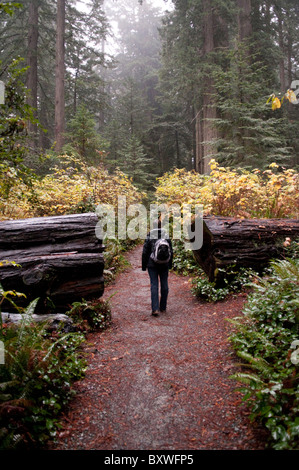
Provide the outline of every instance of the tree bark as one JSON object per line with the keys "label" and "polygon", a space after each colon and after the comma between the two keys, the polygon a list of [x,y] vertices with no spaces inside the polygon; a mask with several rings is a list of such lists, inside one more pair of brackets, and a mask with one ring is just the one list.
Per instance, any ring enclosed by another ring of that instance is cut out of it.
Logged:
{"label": "tree bark", "polygon": [[[36,298],[40,298],[37,308],[39,313],[49,312],[54,308],[56,312],[64,313],[73,302],[101,296],[104,290],[104,282],[103,275],[104,265],[102,241],[96,238],[95,229],[98,219],[94,213],[77,215],[37,218],[1,222],[0,227],[0,261],[16,262],[19,266],[4,263],[0,268],[0,283],[5,290],[13,290],[26,294],[26,299],[20,298],[17,305],[26,305]],[[4,306],[7,311],[14,310],[7,301]]]}
{"label": "tree bark", "polygon": [[179,145],[179,138],[177,128],[175,131],[176,153],[177,161],[177,168],[181,168],[180,150]]}
{"label": "tree bark", "polygon": [[203,148],[202,141],[203,143],[202,126],[202,110],[199,110],[196,115],[195,120],[196,124],[195,125],[195,137],[196,135],[195,143],[196,141],[195,150],[195,170],[198,172],[202,174],[203,172]]}
{"label": "tree bark", "polygon": [[278,22],[278,40],[280,52],[279,66],[280,86],[281,92],[283,95],[286,91],[286,86],[285,65],[285,50],[284,39],[283,26],[282,13],[280,9],[281,8],[275,8],[275,12],[277,16]]}
{"label": "tree bark", "polygon": [[64,143],[65,121],[65,0],[57,0],[57,21],[56,44],[56,64],[55,109],[55,137],[56,143],[55,148],[57,152],[61,151]]}
{"label": "tree bark", "polygon": [[217,132],[212,121],[216,118],[216,107],[214,101],[215,88],[213,79],[211,75],[211,67],[213,66],[213,62],[209,54],[214,51],[215,46],[214,43],[214,27],[213,14],[211,0],[203,0],[203,30],[204,44],[203,48],[204,56],[206,59],[206,73],[204,79],[203,107],[202,138],[203,139],[202,146],[202,173],[208,174],[210,170],[209,164],[212,156],[215,152],[213,141],[217,134]]}
{"label": "tree bark", "polygon": [[[28,25],[29,29],[28,38],[28,48],[27,63],[29,67],[27,77],[27,87],[30,91],[29,90],[28,104],[34,109],[33,113],[35,118],[37,118],[37,113],[38,99],[37,95],[38,93],[37,88],[38,90],[38,69],[37,71],[38,64],[37,53],[39,32],[38,31],[38,20],[39,0],[31,0],[29,7],[29,12]],[[28,121],[28,131],[31,136],[32,134],[31,145],[32,147],[36,147],[37,124]]]}
{"label": "tree bark", "polygon": [[[216,286],[221,287],[224,282],[225,274],[221,269],[225,270],[229,266],[234,266],[237,270],[242,267],[247,268],[251,268],[257,272],[261,272],[268,264],[271,259],[278,258],[283,254],[283,242],[287,237],[294,239],[299,237],[299,219],[240,219],[228,217],[204,217],[203,224],[203,243],[200,249],[193,252],[196,260],[203,270],[207,275],[210,282],[215,282]],[[191,227],[193,231],[195,227]]]}
{"label": "tree bark", "polygon": [[290,11],[291,10],[288,10],[287,15],[287,29],[286,33],[287,37],[287,82],[286,87],[289,89],[293,79],[293,67],[292,63],[293,55],[294,39],[293,34],[292,15]]}
{"label": "tree bark", "polygon": [[238,0],[237,5],[238,3],[238,24],[239,40],[242,41],[247,38],[249,38],[252,34],[251,13],[251,0]]}

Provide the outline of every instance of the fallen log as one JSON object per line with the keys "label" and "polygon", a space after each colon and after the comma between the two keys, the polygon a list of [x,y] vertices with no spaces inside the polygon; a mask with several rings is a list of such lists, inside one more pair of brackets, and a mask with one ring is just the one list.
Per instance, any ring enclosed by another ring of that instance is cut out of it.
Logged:
{"label": "fallen log", "polygon": [[[240,267],[250,268],[259,273],[269,264],[270,260],[278,258],[282,255],[284,250],[283,243],[286,238],[293,240],[299,239],[299,219],[243,219],[228,217],[215,217],[211,216],[203,218],[203,242],[201,248],[193,251],[195,259],[208,277],[209,281],[214,283],[218,287],[223,286],[226,278],[225,271],[229,266],[234,266],[237,271]],[[190,229],[194,232],[194,222]]]}
{"label": "fallen log", "polygon": [[[99,218],[94,214],[77,214],[73,215],[37,218],[0,222],[0,261],[6,261],[0,268],[0,282],[4,290],[13,290],[26,294],[26,299],[18,298],[18,305],[27,305],[31,301],[38,297],[37,312],[42,313],[54,310],[62,313],[69,309],[73,302],[102,296],[104,289],[104,280],[103,275],[104,265],[102,241],[97,239],[94,231]],[[7,311],[16,311],[8,302],[3,305]],[[10,263],[15,262],[17,266]]]}
{"label": "fallen log", "polygon": [[60,253],[77,251],[83,253],[90,253],[97,252],[102,253],[103,249],[102,241],[96,238],[95,233],[95,227],[98,221],[96,214],[92,213],[76,214],[63,216],[43,217],[4,221],[0,221],[0,261],[5,255],[9,259],[16,256],[20,257],[34,255],[44,255],[52,253]]}
{"label": "fallen log", "polygon": [[65,332],[75,331],[72,319],[68,316],[64,314],[44,314],[36,315],[38,314],[33,314],[29,316],[25,314],[2,312],[2,322],[8,325],[13,324],[17,325],[22,324],[22,321],[28,321],[36,323],[45,323],[48,330],[55,330],[60,328]]}

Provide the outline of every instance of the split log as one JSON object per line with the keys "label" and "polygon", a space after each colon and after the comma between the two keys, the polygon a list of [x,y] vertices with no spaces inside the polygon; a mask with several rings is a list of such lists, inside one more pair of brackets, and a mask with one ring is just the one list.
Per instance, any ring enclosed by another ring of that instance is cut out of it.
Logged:
{"label": "split log", "polygon": [[67,315],[63,314],[47,314],[41,315],[33,314],[29,316],[25,314],[12,313],[2,312],[2,322],[6,324],[14,324],[19,325],[22,321],[27,320],[31,321],[35,323],[44,323],[47,325],[47,329],[52,331],[60,328],[65,332],[75,331],[75,328],[73,324],[73,320]]}
{"label": "split log", "polygon": [[[4,264],[0,268],[0,282],[5,290],[13,290],[26,294],[26,300],[22,303],[27,305],[31,301],[38,297],[40,298],[37,308],[38,313],[50,312],[53,308],[62,313],[69,309],[73,302],[102,296],[104,289],[103,273],[104,265],[102,241],[95,236],[95,228],[99,218],[93,213],[62,216],[35,218],[0,222],[0,260],[15,261],[19,266]],[[14,311],[7,301],[4,306],[7,311]],[[18,306],[23,304],[18,301]]]}
{"label": "split log", "polygon": [[[224,270],[229,266],[234,266],[237,270],[242,267],[246,268],[250,268],[259,273],[269,264],[270,260],[281,257],[284,249],[283,244],[284,240],[288,237],[293,241],[299,237],[299,219],[243,219],[228,217],[211,217],[203,218],[203,243],[201,248],[193,251],[194,257],[203,270],[207,275],[210,282],[214,282],[218,288],[224,285],[225,274],[222,270]],[[194,231],[194,224],[190,229]]]}
{"label": "split log", "polygon": [[76,214],[63,216],[43,217],[4,221],[0,221],[0,261],[5,254],[7,260],[17,256],[20,257],[34,255],[44,255],[54,253],[73,252],[73,251],[90,253],[97,252],[102,253],[103,249],[102,241],[96,238],[95,233],[95,227],[98,221],[96,214],[92,213]]}

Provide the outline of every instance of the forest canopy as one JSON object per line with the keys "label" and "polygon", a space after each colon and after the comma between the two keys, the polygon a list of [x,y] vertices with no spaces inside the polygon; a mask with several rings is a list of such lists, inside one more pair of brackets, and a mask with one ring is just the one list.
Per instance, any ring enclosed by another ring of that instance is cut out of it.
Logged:
{"label": "forest canopy", "polygon": [[0,106],[0,161],[2,206],[9,199],[16,185],[22,193],[37,187],[36,179],[52,178],[63,165],[61,156],[68,155],[79,159],[83,165],[111,173],[122,172],[136,189],[153,195],[158,179],[166,173],[181,169],[207,175],[211,172],[211,160],[216,161],[224,168],[242,168],[247,171],[266,170],[271,163],[278,165],[278,171],[298,170],[299,74],[299,6],[297,0],[159,0],[90,0],[83,2],[72,0],[25,0],[20,3],[6,2],[0,3],[0,80],[5,90],[5,101]]}

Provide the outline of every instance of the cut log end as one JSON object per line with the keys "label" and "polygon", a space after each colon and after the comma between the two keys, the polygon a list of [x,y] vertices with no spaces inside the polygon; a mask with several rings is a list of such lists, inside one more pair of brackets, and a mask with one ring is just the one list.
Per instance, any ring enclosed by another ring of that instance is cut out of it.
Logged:
{"label": "cut log end", "polygon": [[[98,219],[95,214],[77,214],[73,215],[27,219],[0,223],[0,260],[14,261],[19,265],[5,264],[0,268],[0,282],[5,290],[13,290],[25,294],[26,298],[18,298],[18,305],[26,305],[36,298],[40,298],[35,311],[42,313],[54,311],[64,312],[68,310],[73,302],[101,297],[104,291],[104,282],[103,273],[104,269],[103,246],[96,236],[95,229]],[[16,311],[7,300],[3,306],[8,311]]]}
{"label": "cut log end", "polygon": [[[296,240],[299,236],[299,219],[240,219],[225,217],[205,217],[203,221],[203,243],[201,248],[193,251],[194,257],[200,266],[207,275],[210,282],[214,283],[218,287],[222,287],[226,278],[225,270],[230,266],[234,266],[238,271],[241,267],[250,268],[259,273],[269,264],[270,260],[278,258],[283,254],[283,242],[287,237]],[[194,224],[190,229],[194,231]]]}

